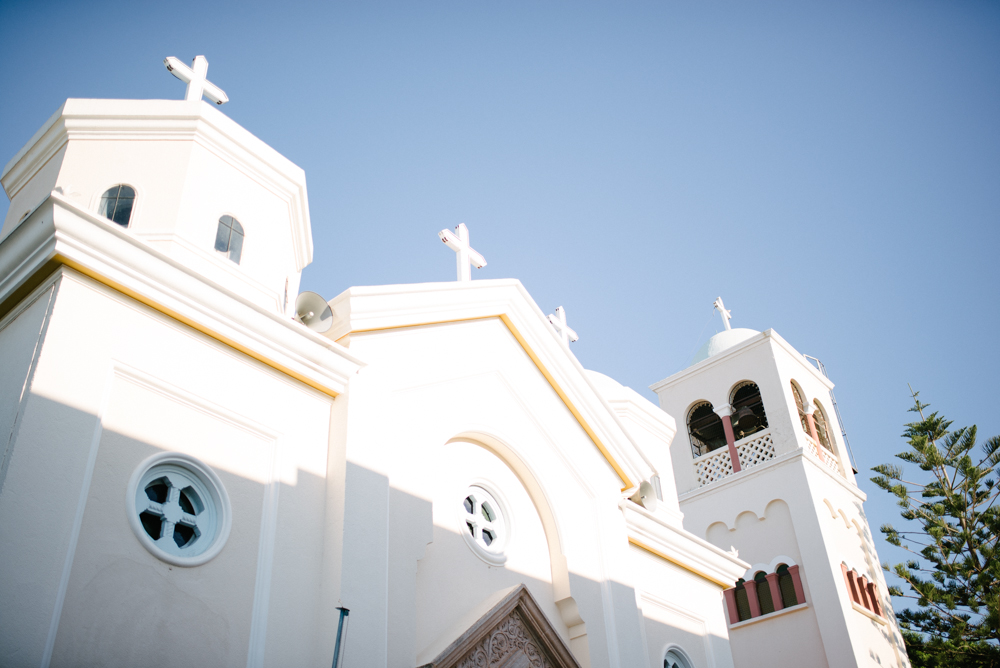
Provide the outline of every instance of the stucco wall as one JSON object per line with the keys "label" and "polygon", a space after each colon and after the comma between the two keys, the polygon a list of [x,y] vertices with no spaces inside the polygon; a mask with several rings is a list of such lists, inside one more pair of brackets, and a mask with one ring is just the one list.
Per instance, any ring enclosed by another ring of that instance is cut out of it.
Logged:
{"label": "stucco wall", "polygon": [[[17,616],[6,620],[0,655],[3,665],[39,665],[50,653],[53,665],[135,665],[152,654],[195,665],[262,665],[265,648],[276,666],[317,660],[322,572],[331,399],[284,377],[255,361],[68,269],[55,276],[58,290],[0,497],[0,557],[7,566],[0,578],[0,599],[20,601]],[[127,523],[126,485],[133,471],[150,453],[173,450],[196,456],[217,471],[233,503],[233,529],[222,553],[201,567],[183,568],[162,562],[142,546]],[[38,318],[31,309],[20,317],[34,330]]]}

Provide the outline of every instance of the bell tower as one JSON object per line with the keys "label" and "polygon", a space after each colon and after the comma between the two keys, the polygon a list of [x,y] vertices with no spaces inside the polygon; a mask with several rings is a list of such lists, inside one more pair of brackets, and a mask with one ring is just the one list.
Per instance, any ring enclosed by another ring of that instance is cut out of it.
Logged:
{"label": "bell tower", "polygon": [[865,494],[858,488],[830,398],[833,384],[776,332],[731,327],[720,297],[714,305],[722,314],[726,328],[708,341],[687,368],[652,386],[663,409],[678,420],[678,433],[671,446],[671,457],[685,528],[722,549],[736,551],[752,568],[725,593],[725,605],[736,668],[753,666],[764,655],[775,665],[846,666],[909,666],[863,508]]}
{"label": "bell tower", "polygon": [[[176,264],[271,313],[286,314],[298,291],[301,270],[312,261],[312,240],[304,171],[215,108],[226,95],[204,78],[209,63],[199,55],[192,69],[169,57],[166,67],[189,84],[187,100],[124,100],[68,99],[3,169],[0,182],[11,202],[0,236],[4,240],[50,197],[125,243],[139,243]],[[218,102],[214,105],[200,99],[203,94]]]}

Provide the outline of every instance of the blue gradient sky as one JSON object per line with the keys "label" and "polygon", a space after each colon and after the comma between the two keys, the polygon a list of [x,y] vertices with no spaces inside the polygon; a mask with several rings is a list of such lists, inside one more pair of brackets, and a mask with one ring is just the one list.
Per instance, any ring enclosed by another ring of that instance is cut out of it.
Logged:
{"label": "blue gradient sky", "polygon": [[[302,286],[331,298],[351,285],[453,280],[454,255],[437,240],[436,231],[464,221],[489,264],[475,278],[519,277],[546,313],[563,304],[581,340],[572,347],[581,362],[653,397],[645,387],[685,367],[700,344],[722,326],[710,304],[722,294],[737,326],[776,330],[802,352],[822,358],[830,371],[861,472],[901,451],[910,383],[958,424],[978,423],[985,436],[1000,432],[992,386],[1000,371],[996,342],[1000,197],[1000,4],[989,2],[747,2],[652,3],[481,2],[331,3],[79,3],[0,1],[0,159],[7,161],[67,97],[181,99],[185,87],[162,67],[164,56],[208,56],[210,78],[231,97],[223,111],[306,170],[316,251]],[[862,474],[872,528],[898,518],[897,510]]]}

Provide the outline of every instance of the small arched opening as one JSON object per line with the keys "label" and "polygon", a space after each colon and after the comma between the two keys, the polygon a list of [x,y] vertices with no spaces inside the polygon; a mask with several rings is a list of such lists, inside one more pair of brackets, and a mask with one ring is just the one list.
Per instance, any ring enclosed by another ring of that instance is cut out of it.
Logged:
{"label": "small arched opening", "polygon": [[215,250],[223,254],[234,263],[239,264],[241,259],[242,249],[244,241],[244,230],[241,224],[233,216],[225,215],[219,219],[215,244]]}
{"label": "small arched opening", "polygon": [[755,573],[754,579],[754,583],[761,614],[768,614],[775,611],[774,601],[771,594],[770,585],[767,579],[767,574],[762,571]]}
{"label": "small arched opening", "polygon": [[806,403],[804,398],[804,394],[799,386],[793,381],[790,383],[798,415],[803,431],[808,436],[810,432],[806,415]]}
{"label": "small arched opening", "polygon": [[680,648],[674,647],[666,652],[664,660],[664,668],[692,668],[691,664],[686,655]]}
{"label": "small arched opening", "polygon": [[818,400],[814,400],[815,410],[813,416],[817,434],[821,445],[829,451],[834,452],[829,430],[829,423],[824,410]]}
{"label": "small arched opening", "polygon": [[735,598],[738,621],[744,621],[752,618],[749,602],[749,598],[746,589],[747,583],[742,578],[737,581],[735,589]]}
{"label": "small arched opening", "polygon": [[102,196],[99,206],[99,214],[124,228],[129,227],[135,199],[135,191],[130,185],[118,184],[108,189]]}
{"label": "small arched opening", "polygon": [[691,409],[688,418],[688,427],[693,457],[698,457],[720,448],[726,446],[726,438],[721,418],[715,413],[711,402],[700,402]]}
{"label": "small arched opening", "polygon": [[767,416],[763,404],[760,390],[757,384],[751,381],[744,381],[735,386],[731,394],[732,422],[735,439],[741,439],[768,428]]}
{"label": "small arched opening", "polygon": [[780,564],[776,570],[778,577],[778,586],[781,597],[782,607],[786,608],[794,606],[799,603],[796,596],[794,582],[792,575],[789,570],[789,567],[785,564]]}

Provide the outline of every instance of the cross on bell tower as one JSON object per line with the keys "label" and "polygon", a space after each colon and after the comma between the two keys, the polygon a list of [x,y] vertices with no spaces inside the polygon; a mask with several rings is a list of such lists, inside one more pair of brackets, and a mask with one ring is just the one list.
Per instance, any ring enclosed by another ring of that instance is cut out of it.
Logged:
{"label": "cross on bell tower", "polygon": [[730,320],[731,318],[731,311],[725,309],[721,296],[714,301],[713,306],[714,308],[719,311],[722,317],[724,324],[726,330],[731,330]]}
{"label": "cross on bell tower", "polygon": [[218,105],[228,103],[228,98],[222,90],[207,80],[208,61],[204,56],[198,55],[193,59],[192,67],[188,67],[175,57],[166,57],[163,64],[174,76],[188,84],[186,89],[185,100],[200,100],[203,95],[207,97]]}

